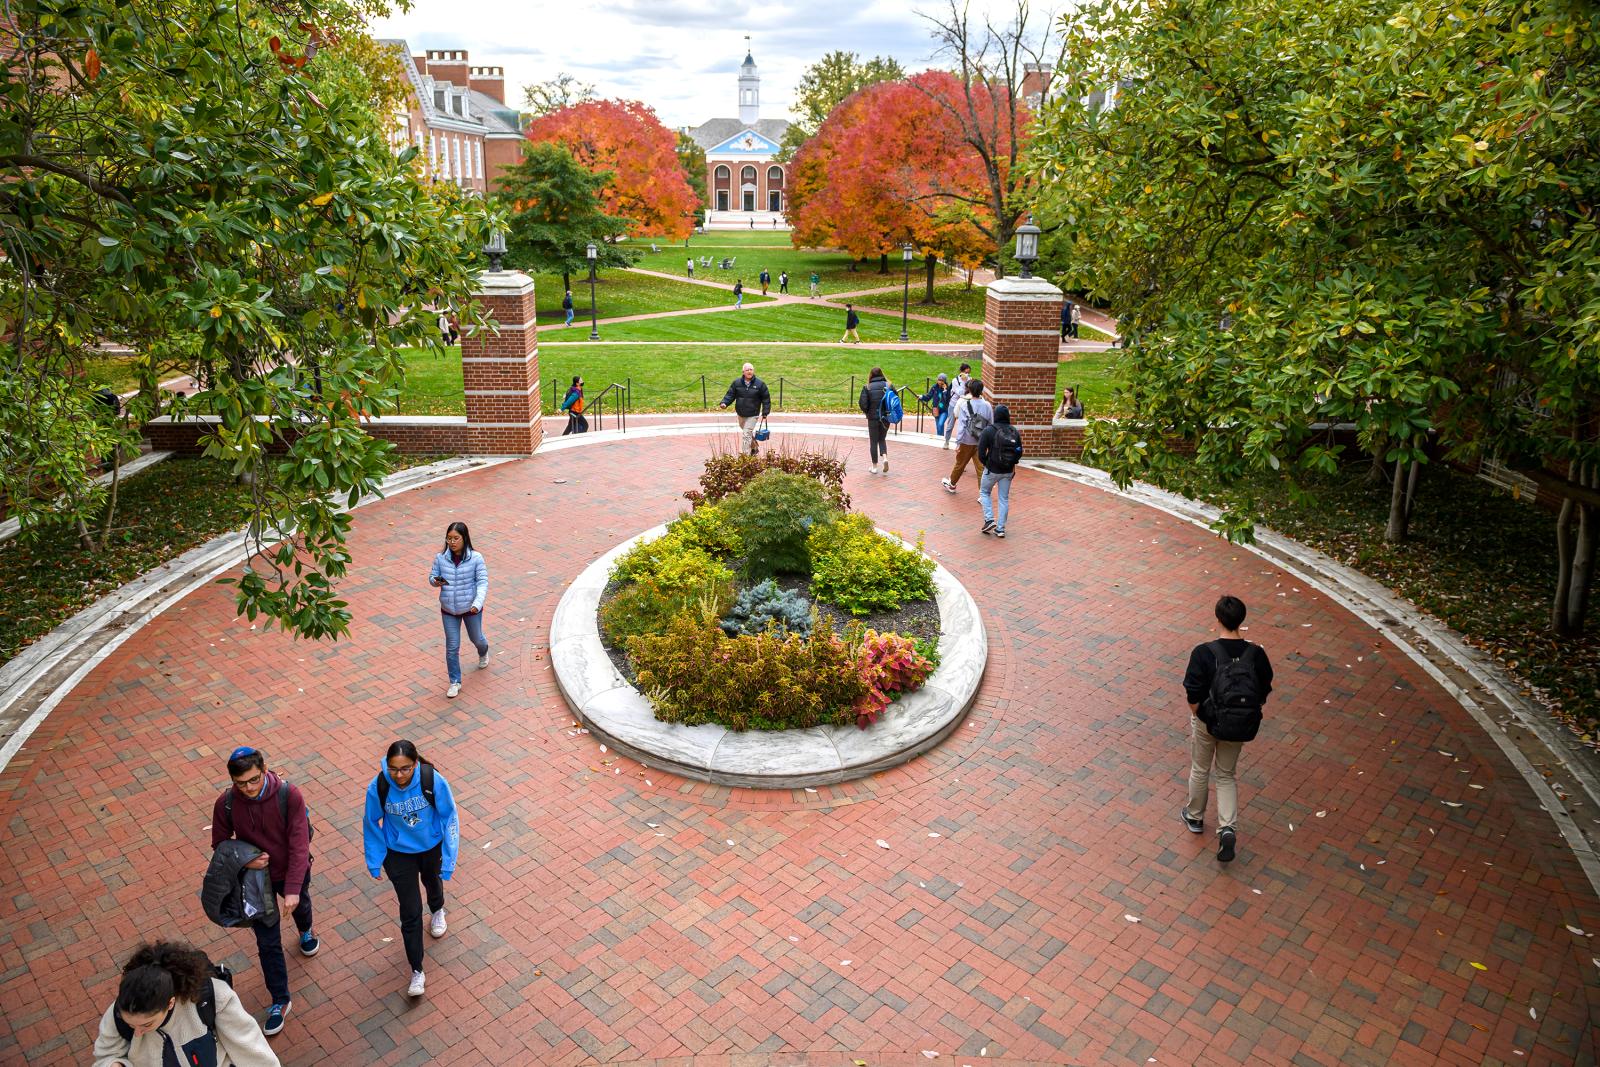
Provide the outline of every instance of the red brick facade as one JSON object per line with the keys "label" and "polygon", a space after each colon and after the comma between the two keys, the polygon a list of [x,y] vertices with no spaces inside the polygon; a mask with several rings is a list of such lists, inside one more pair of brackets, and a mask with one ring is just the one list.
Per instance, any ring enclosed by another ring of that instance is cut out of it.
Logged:
{"label": "red brick facade", "polygon": [[984,328],[982,374],[987,398],[1010,407],[1011,421],[1021,434],[1027,454],[1035,457],[1062,456],[1062,448],[1075,443],[1075,452],[1081,452],[1081,430],[1076,430],[1076,437],[1061,437],[1051,423],[1056,406],[1055,385],[1059,360],[1061,291],[1043,279],[1004,278],[996,280],[987,289]]}
{"label": "red brick facade", "polygon": [[473,454],[532,454],[542,440],[534,281],[518,271],[484,272],[475,300],[484,305],[489,316],[498,324],[497,332],[464,333],[461,344],[466,412],[466,452]]}

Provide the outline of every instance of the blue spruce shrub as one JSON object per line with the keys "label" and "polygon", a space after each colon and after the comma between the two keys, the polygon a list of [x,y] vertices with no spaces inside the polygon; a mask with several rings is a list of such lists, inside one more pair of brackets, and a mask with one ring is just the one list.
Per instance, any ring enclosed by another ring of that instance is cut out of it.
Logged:
{"label": "blue spruce shrub", "polygon": [[720,622],[721,630],[730,637],[767,632],[769,622],[780,632],[806,639],[811,635],[814,619],[810,603],[797,591],[780,589],[772,579],[767,579],[739,594],[728,614]]}

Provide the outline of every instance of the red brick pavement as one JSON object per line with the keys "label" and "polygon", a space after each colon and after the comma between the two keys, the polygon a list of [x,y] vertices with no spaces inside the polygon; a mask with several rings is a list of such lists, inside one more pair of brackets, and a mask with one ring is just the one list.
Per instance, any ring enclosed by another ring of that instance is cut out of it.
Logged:
{"label": "red brick pavement", "polygon": [[[297,643],[234,619],[227,590],[207,587],[138,633],[80,685],[0,778],[7,861],[0,901],[0,1062],[83,1063],[93,1024],[114,991],[115,963],[137,937],[179,934],[236,964],[246,1005],[266,1004],[250,937],[208,926],[195,900],[223,753],[249,740],[307,791],[317,828],[314,888],[322,955],[289,961],[296,1006],[275,1046],[288,1064],[633,1062],[891,1064],[955,1062],[1592,1064],[1600,986],[1593,941],[1564,927],[1600,931],[1600,908],[1571,855],[1499,751],[1422,671],[1345,612],[1248,554],[1166,516],[1035,472],[1019,476],[1007,541],[981,537],[970,477],[958,499],[936,488],[951,453],[899,446],[890,479],[851,478],[853,499],[887,527],[917,532],[978,597],[993,644],[987,677],[968,724],[932,755],[863,782],[778,794],[714,788],[612,760],[572,727],[546,661],[547,622],[566,582],[600,551],[673,514],[707,447],[696,437],[645,438],[555,452],[450,480],[359,511],[354,530],[353,637],[336,645]],[[1226,869],[1177,820],[1187,762],[1178,675],[1220,589],[1242,595],[1280,678],[1263,733],[1242,761],[1241,857]],[[411,736],[452,781],[465,814],[448,938],[430,944],[428,997],[409,1002],[391,891],[362,870],[358,813],[363,787],[393,737]],[[462,698],[444,701],[439,623],[423,578],[445,523],[468,519],[493,573],[487,620],[495,667],[467,674]],[[864,441],[831,441],[856,459]]]}

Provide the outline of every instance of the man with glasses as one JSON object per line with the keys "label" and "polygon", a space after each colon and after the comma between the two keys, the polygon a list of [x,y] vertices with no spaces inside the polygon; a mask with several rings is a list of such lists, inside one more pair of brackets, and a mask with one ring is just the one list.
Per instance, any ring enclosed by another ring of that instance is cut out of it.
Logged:
{"label": "man with glasses", "polygon": [[312,929],[312,906],[309,893],[311,828],[301,790],[266,769],[264,753],[246,745],[233,750],[226,764],[232,785],[215,801],[212,828],[212,849],[232,837],[261,849],[262,854],[246,866],[266,869],[278,900],[279,922],[269,925],[253,924],[264,980],[273,1001],[261,1028],[269,1037],[281,1031],[292,1001],[289,991],[287,968],[281,937],[281,916],[291,913],[299,934],[300,953],[308,957],[315,955],[321,946]]}

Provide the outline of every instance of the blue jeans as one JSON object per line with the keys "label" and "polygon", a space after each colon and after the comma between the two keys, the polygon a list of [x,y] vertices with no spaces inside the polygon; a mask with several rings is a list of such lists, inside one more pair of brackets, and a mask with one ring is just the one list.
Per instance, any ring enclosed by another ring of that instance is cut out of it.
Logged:
{"label": "blue jeans", "polygon": [[[999,473],[985,469],[980,480],[980,501],[985,521],[995,521],[998,530],[1004,531],[1006,524],[1009,505],[1009,493],[1014,472]],[[996,517],[990,498],[991,489],[998,487],[998,516]]]}
{"label": "blue jeans", "polygon": [[944,437],[945,429],[949,416],[948,409],[936,412],[935,427],[936,436]]}
{"label": "blue jeans", "polygon": [[[279,921],[269,926],[257,924],[252,926],[258,949],[264,981],[274,1004],[285,1004],[291,999],[286,962],[282,942],[283,917],[280,912]],[[309,869],[299,893],[300,901],[291,914],[298,932],[304,933],[312,928],[312,905],[309,893],[310,874]],[[275,882],[272,887],[275,894],[284,896],[285,886],[283,882]]]}
{"label": "blue jeans", "polygon": [[450,683],[457,684],[462,680],[459,655],[460,647],[460,633],[462,622],[466,624],[469,638],[481,657],[487,654],[489,646],[483,634],[483,617],[481,611],[475,614],[460,616],[441,613],[445,635],[446,647],[445,658]]}
{"label": "blue jeans", "polygon": [[565,325],[570,326],[574,318],[575,312],[573,308],[567,308],[565,311]]}

